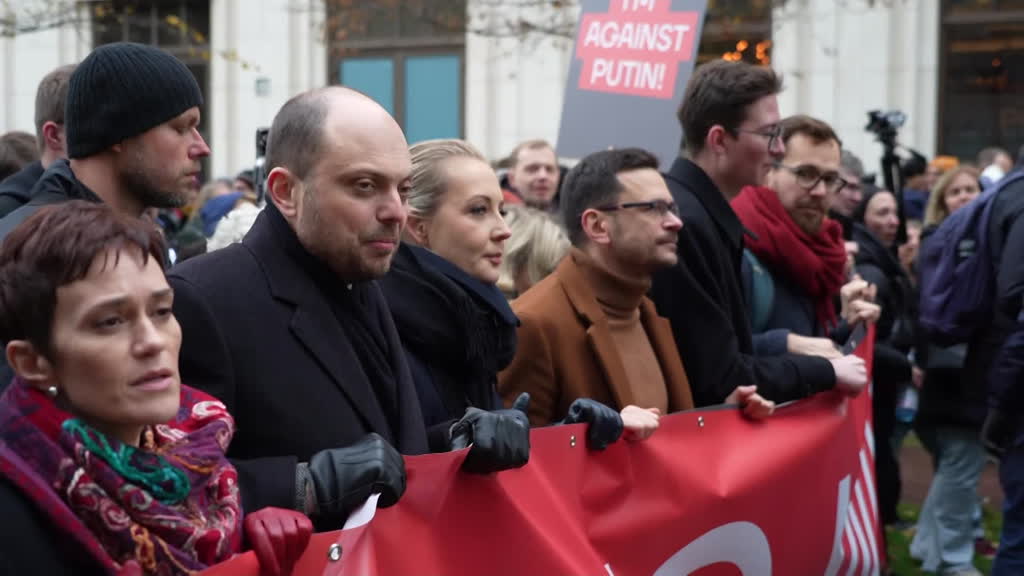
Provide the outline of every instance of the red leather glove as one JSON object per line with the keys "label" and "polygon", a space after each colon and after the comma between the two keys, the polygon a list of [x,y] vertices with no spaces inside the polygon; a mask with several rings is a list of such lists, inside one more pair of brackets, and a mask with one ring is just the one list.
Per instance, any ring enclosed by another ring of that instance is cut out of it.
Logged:
{"label": "red leather glove", "polygon": [[313,528],[311,521],[307,516],[297,511],[268,507],[246,515],[244,522],[244,528],[247,541],[257,557],[260,567],[261,576],[289,576],[308,544]]}

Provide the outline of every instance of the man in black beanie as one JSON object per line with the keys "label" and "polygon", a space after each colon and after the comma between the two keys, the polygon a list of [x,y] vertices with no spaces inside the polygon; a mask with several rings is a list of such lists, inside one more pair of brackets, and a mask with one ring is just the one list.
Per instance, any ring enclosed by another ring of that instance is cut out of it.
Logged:
{"label": "man in black beanie", "polygon": [[32,190],[30,202],[0,220],[0,242],[14,228],[44,205],[79,199],[107,203],[119,212],[139,217],[147,207],[167,208],[182,206],[199,183],[200,159],[209,154],[209,148],[197,130],[203,98],[195,78],[185,65],[170,54],[152,46],[130,43],[114,43],[95,48],[75,70],[70,79],[65,114],[68,160],[58,160],[49,167]]}

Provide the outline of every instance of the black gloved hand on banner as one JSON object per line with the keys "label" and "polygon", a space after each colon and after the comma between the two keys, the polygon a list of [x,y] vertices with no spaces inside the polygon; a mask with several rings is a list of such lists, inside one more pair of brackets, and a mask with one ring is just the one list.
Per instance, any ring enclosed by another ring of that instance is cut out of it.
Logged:
{"label": "black gloved hand on banner", "polygon": [[387,507],[396,503],[406,489],[406,473],[402,457],[386,440],[376,433],[371,433],[353,445],[342,448],[324,450],[313,455],[307,466],[300,465],[297,475],[300,490],[307,489],[307,483],[311,481],[316,503],[311,507],[305,506],[315,516],[343,519],[359,506],[372,494],[379,493],[378,507]]}
{"label": "black gloved hand on banner", "polygon": [[516,400],[511,409],[487,411],[472,407],[467,408],[464,416],[451,427],[451,450],[457,450],[472,446],[461,468],[467,472],[484,474],[521,467],[526,464],[529,458],[530,440],[530,426],[527,414],[529,402],[529,393],[523,393]]}
{"label": "black gloved hand on banner", "polygon": [[609,445],[617,441],[622,435],[624,428],[623,420],[620,414],[610,407],[590,398],[578,398],[570,405],[567,416],[562,423],[567,424],[587,423],[587,445],[590,450],[603,450]]}

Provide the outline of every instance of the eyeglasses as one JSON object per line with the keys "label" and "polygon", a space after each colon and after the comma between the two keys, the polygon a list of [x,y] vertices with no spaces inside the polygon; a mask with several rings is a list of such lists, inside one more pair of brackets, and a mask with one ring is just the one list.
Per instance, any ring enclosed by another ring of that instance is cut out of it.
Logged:
{"label": "eyeglasses", "polygon": [[808,191],[813,190],[820,182],[824,182],[826,189],[829,193],[837,193],[848,183],[836,172],[822,172],[815,167],[810,165],[789,166],[776,161],[774,166],[788,171],[794,175],[798,185]]}
{"label": "eyeglasses", "polygon": [[755,130],[736,129],[737,132],[746,133],[757,135],[768,139],[768,149],[771,150],[775,147],[776,141],[781,137],[782,131],[782,126],[777,124],[772,126]]}
{"label": "eyeglasses", "polygon": [[632,202],[615,205],[607,205],[594,208],[600,211],[616,211],[622,209],[636,209],[639,211],[647,213],[655,213],[663,218],[668,212],[678,217],[679,213],[678,207],[673,201],[657,200],[645,202]]}

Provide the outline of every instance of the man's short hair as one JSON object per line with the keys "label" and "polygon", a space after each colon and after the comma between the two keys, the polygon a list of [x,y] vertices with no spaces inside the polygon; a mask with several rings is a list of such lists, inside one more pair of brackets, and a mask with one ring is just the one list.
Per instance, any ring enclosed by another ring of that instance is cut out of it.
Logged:
{"label": "man's short hair", "polygon": [[328,114],[327,87],[299,94],[288,100],[276,115],[268,134],[265,165],[267,173],[278,167],[284,168],[301,180],[306,180],[311,174],[324,147],[324,125]]}
{"label": "man's short hair", "polygon": [[50,121],[63,126],[65,119],[65,108],[68,91],[69,80],[76,67],[75,65],[66,65],[57,68],[44,76],[38,87],[35,102],[35,125],[37,144],[40,151],[45,150],[45,141],[43,131],[43,125]]}
{"label": "man's short hair", "polygon": [[842,168],[848,172],[856,178],[857,182],[860,182],[864,176],[864,167],[862,161],[852,152],[846,149],[842,150],[840,163]]}
{"label": "man's short hair", "polygon": [[818,119],[805,115],[795,115],[783,119],[780,123],[782,142],[788,144],[789,140],[795,135],[800,134],[810,138],[814,144],[822,144],[830,141],[834,141],[842,148],[842,143],[832,127],[827,123]]}
{"label": "man's short hair", "polygon": [[0,181],[19,171],[26,165],[39,159],[39,151],[36,146],[36,138],[28,132],[14,131],[0,135]]}
{"label": "man's short hair", "polygon": [[[523,150],[530,149],[550,149],[554,154],[554,148],[548,141],[541,139],[532,139],[519,143],[513,150],[509,156],[508,161],[508,167],[514,169],[518,164],[520,155]],[[557,163],[557,154],[555,154],[556,158]]]}
{"label": "man's short hair", "polygon": [[567,174],[561,191],[560,208],[566,231],[573,245],[579,246],[586,240],[581,221],[582,213],[588,209],[615,203],[619,195],[624,189],[617,175],[622,172],[646,168],[657,170],[659,166],[659,160],[651,153],[639,148],[627,148],[623,149],[599,151],[583,158]]}
{"label": "man's short hair", "polygon": [[678,110],[677,116],[683,131],[685,149],[692,155],[704,150],[706,136],[714,125],[720,125],[734,135],[740,125],[746,118],[747,108],[761,98],[777,94],[782,91],[782,79],[770,68],[758,66],[743,62],[716,60],[698,67],[688,83],[683,100]]}

